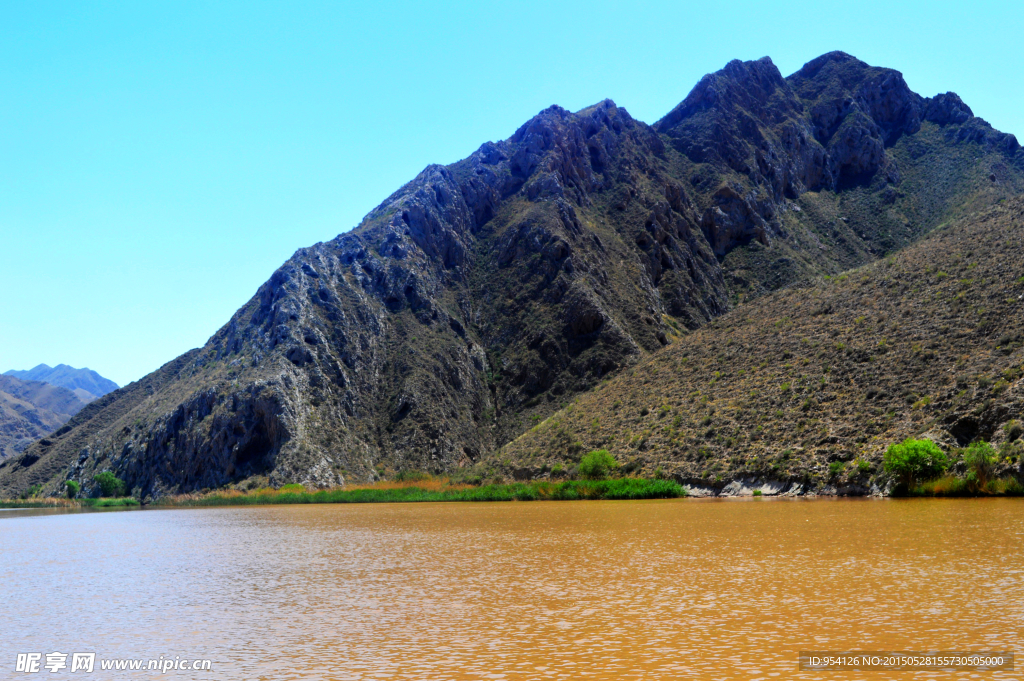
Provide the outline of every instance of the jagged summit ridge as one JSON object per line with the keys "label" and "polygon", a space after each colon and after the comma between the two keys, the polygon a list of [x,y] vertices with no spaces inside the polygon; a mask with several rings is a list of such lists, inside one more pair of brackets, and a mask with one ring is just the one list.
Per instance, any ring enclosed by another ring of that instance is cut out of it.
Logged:
{"label": "jagged summit ridge", "polygon": [[1019,168],[1024,167],[1024,156],[1014,136],[994,131],[952,92],[925,99],[911,91],[899,71],[873,67],[845,53],[834,51],[811,61],[786,79],[768,57],[748,62],[734,61],[718,72],[705,76],[680,105],[654,126],[671,139],[674,146],[693,162],[724,165],[736,174],[738,180],[711,193],[711,205],[702,216],[703,231],[719,256],[752,238],[765,245],[784,232],[780,215],[788,201],[808,191],[837,190],[843,185],[865,184],[878,174],[893,188],[900,184],[900,166],[893,154],[886,151],[904,136],[918,133],[923,121],[959,128],[946,130],[951,142],[973,140],[996,150]]}

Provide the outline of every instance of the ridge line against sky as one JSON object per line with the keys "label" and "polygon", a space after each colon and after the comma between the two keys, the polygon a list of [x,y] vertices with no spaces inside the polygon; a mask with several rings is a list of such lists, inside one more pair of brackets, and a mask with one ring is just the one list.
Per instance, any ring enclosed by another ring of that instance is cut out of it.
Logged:
{"label": "ridge line against sky", "polygon": [[651,124],[679,103],[702,76],[735,59],[771,58],[785,76],[826,51],[843,50],[868,63],[901,70],[912,90],[927,97],[950,89],[997,129],[1024,137],[1024,117],[1016,31],[1024,22],[1024,8],[1006,3],[973,3],[971,12],[943,13],[930,4],[869,2],[827,11],[812,3],[734,3],[726,10],[707,11],[670,3],[473,4],[379,3],[370,8],[341,3],[295,3],[285,7],[226,1],[216,4],[41,3],[0,8],[0,87],[7,104],[0,109],[0,239],[4,251],[0,370],[27,369],[40,363],[88,366],[123,386],[207,340],[294,251],[353,228],[363,216],[430,163],[450,164],[472,153],[484,141],[504,139],[536,113],[554,103],[574,111],[609,97],[639,119]]}

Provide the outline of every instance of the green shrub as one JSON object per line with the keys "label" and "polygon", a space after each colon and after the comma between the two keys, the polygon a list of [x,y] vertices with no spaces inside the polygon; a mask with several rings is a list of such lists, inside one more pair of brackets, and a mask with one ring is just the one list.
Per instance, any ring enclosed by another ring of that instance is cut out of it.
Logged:
{"label": "green shrub", "polygon": [[909,438],[901,443],[890,445],[883,458],[883,465],[886,471],[896,476],[901,484],[908,488],[913,486],[916,481],[928,479],[938,476],[948,467],[948,461],[945,455],[934,442],[927,440],[916,440]]}
{"label": "green shrub", "polygon": [[579,473],[583,478],[594,480],[606,478],[608,473],[618,467],[618,463],[614,457],[606,450],[595,450],[584,456],[579,465]]}
{"label": "green shrub", "polygon": [[287,484],[280,487],[278,491],[283,493],[287,493],[304,492],[306,488],[301,484],[294,483],[292,484]]}
{"label": "green shrub", "polygon": [[832,477],[837,476],[843,471],[844,467],[843,462],[839,461],[834,461],[829,464],[829,472]]}
{"label": "green shrub", "polygon": [[27,499],[31,498],[35,496],[40,492],[42,488],[42,484],[35,484],[26,489],[20,496],[21,499]]}
{"label": "green shrub", "polygon": [[121,497],[125,496],[126,488],[124,481],[118,478],[111,471],[105,471],[94,476],[93,480],[101,486],[101,497]]}
{"label": "green shrub", "polygon": [[69,499],[75,498],[78,494],[80,490],[80,486],[78,482],[72,480],[68,480],[65,482],[66,490],[66,494]]}
{"label": "green shrub", "polygon": [[973,443],[963,451],[963,460],[968,469],[967,474],[967,481],[973,487],[979,489],[985,488],[994,470],[994,465],[998,459],[996,451],[988,442],[978,441]]}
{"label": "green shrub", "polygon": [[868,473],[871,469],[871,464],[867,461],[863,459],[858,459],[856,464],[857,468],[860,473]]}

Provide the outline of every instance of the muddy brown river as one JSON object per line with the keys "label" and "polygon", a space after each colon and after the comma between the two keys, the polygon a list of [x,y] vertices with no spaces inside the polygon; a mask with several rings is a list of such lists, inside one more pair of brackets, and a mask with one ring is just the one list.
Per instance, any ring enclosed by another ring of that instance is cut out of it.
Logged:
{"label": "muddy brown river", "polygon": [[[0,678],[51,679],[672,679],[1021,678],[1022,658],[1015,672],[941,672],[797,671],[799,650],[1024,651],[1024,502],[1017,500],[747,500],[622,501],[284,506],[74,513],[0,512]],[[95,652],[95,671],[16,673],[17,655]],[[100,671],[102,661],[160,659],[210,659],[211,671]]]}

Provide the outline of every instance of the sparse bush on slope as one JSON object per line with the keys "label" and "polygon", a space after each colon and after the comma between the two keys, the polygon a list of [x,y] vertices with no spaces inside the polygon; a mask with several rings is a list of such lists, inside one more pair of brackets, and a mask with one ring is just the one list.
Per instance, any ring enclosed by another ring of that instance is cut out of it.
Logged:
{"label": "sparse bush on slope", "polygon": [[595,450],[584,456],[579,465],[578,471],[582,478],[595,480],[602,479],[618,467],[618,463],[614,457],[606,450]]}

